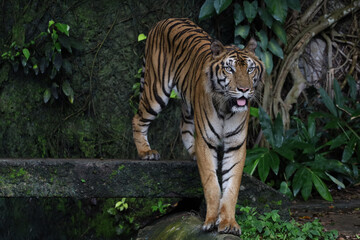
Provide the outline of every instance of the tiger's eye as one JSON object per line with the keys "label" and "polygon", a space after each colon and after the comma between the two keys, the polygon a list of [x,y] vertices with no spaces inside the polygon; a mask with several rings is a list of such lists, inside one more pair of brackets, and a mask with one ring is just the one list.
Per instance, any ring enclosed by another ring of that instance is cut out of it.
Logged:
{"label": "tiger's eye", "polygon": [[228,66],[226,66],[225,69],[228,73],[232,73],[232,68]]}
{"label": "tiger's eye", "polygon": [[253,72],[255,68],[253,67],[251,67],[248,69],[248,73],[252,73]]}

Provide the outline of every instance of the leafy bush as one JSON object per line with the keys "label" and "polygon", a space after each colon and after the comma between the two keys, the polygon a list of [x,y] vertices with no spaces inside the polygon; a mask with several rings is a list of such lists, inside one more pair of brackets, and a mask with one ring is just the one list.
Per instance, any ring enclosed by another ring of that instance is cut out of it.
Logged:
{"label": "leafy bush", "polygon": [[72,75],[72,65],[66,57],[66,54],[72,54],[73,48],[80,49],[80,46],[74,39],[70,38],[70,26],[66,24],[56,23],[52,19],[48,25],[47,31],[41,33],[27,43],[22,43],[12,42],[5,52],[1,53],[1,60],[10,62],[12,64],[14,72],[18,71],[21,65],[26,76],[31,70],[36,76],[41,75],[48,85],[43,94],[43,99],[46,104],[51,98],[58,99],[61,92],[66,96],[72,104],[74,100],[74,92],[69,81],[70,77],[63,78],[59,75]]}
{"label": "leafy bush", "polygon": [[335,97],[333,101],[322,87],[319,91],[328,112],[317,112],[311,115],[321,118],[325,124],[324,129],[330,131],[330,135],[335,138],[326,143],[332,150],[344,146],[342,153],[341,160],[344,163],[352,164],[354,173],[358,178],[357,166],[360,162],[360,135],[359,137],[360,129],[360,103],[357,97],[357,89],[355,80],[351,76],[347,76],[347,81],[349,88],[348,94],[345,97],[342,93],[338,81],[334,79],[334,89]]}
{"label": "leafy bush", "polygon": [[[360,124],[359,120],[360,112],[360,105],[356,98],[356,91],[355,84],[352,78],[348,76],[349,90],[350,98],[346,98],[341,92],[339,85],[336,80],[334,86],[335,100],[332,100],[323,89],[318,89],[322,99],[329,112],[315,112],[309,115],[306,123],[302,122],[299,118],[293,116],[293,122],[296,128],[285,131],[283,125],[280,114],[277,116],[273,124],[267,114],[263,109],[259,108],[259,118],[263,133],[271,148],[257,147],[248,151],[246,161],[246,165],[244,171],[250,174],[254,174],[256,169],[260,179],[265,183],[271,170],[277,177],[279,184],[280,191],[290,197],[295,197],[299,192],[306,201],[310,196],[314,187],[321,196],[328,201],[332,201],[332,197],[325,182],[333,182],[340,188],[345,188],[343,181],[345,179],[351,183],[358,180],[359,176],[358,172],[359,158],[360,154],[359,147],[360,139],[358,133],[360,129]],[[317,126],[316,121],[319,117],[322,121],[323,128]],[[341,161],[333,158],[342,151]]]}
{"label": "leafy bush", "polygon": [[[284,25],[289,9],[289,8],[300,12],[301,5],[299,0],[270,0],[258,1],[256,0],[251,2],[247,1],[240,1],[240,3],[230,0],[206,0],[202,6],[199,15],[199,19],[203,20],[213,16],[218,15],[231,6],[233,7],[233,17],[235,25],[234,33],[235,35],[235,44],[242,48],[245,40],[248,38],[250,32],[255,32],[259,40],[256,50],[256,54],[265,64],[267,73],[270,74],[273,68],[273,55],[283,59],[284,55],[283,50],[279,43],[279,41],[283,44],[287,45],[287,40],[286,33],[284,29]],[[259,26],[266,26],[266,28],[259,30]]]}
{"label": "leafy bush", "polygon": [[302,225],[294,220],[287,222],[281,220],[277,210],[273,210],[262,215],[256,212],[256,208],[244,207],[236,206],[244,214],[240,215],[237,215],[237,220],[240,225],[242,229],[242,240],[250,239],[254,240],[259,239],[307,239],[336,239],[339,233],[336,231],[325,232],[323,227],[318,220],[311,222],[306,223]]}

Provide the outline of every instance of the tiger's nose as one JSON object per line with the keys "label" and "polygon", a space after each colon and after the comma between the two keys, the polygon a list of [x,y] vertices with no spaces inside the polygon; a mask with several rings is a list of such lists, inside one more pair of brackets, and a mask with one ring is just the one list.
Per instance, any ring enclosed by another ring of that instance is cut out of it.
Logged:
{"label": "tiger's nose", "polygon": [[245,92],[249,90],[249,88],[248,88],[244,87],[246,88],[240,87],[241,88],[237,87],[237,90],[243,92]]}

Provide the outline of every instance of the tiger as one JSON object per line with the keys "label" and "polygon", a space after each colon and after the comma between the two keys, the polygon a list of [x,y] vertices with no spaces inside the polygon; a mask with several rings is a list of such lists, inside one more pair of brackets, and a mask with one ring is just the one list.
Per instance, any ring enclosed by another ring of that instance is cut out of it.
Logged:
{"label": "tiger", "polygon": [[[179,18],[170,18],[158,22],[149,32],[145,46],[145,62],[144,75],[141,81],[141,92],[138,110],[132,121],[133,137],[140,159],[147,160],[157,160],[161,157],[156,150],[151,149],[147,137],[148,129],[150,124],[167,104],[172,90],[176,91],[181,101],[182,116],[180,126],[182,141],[192,159],[196,160],[203,189],[207,208],[205,220],[201,228],[205,231],[211,231],[216,230],[220,233],[241,234],[241,229],[235,220],[235,211],[246,155],[246,144],[250,107],[250,100],[254,97],[256,85],[263,80],[264,64],[254,55],[258,43],[252,38],[243,50],[233,45],[225,46],[219,41],[212,38],[201,28],[189,19]],[[221,184],[217,176],[217,167],[221,168]]]}

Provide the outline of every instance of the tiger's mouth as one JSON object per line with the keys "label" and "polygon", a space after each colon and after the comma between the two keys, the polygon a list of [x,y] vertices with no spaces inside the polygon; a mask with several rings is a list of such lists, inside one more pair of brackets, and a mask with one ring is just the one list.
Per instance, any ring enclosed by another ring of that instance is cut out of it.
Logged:
{"label": "tiger's mouth", "polygon": [[239,97],[241,98],[231,98],[229,102],[229,106],[231,111],[233,112],[237,112],[246,111],[248,108],[248,99],[244,97]]}

